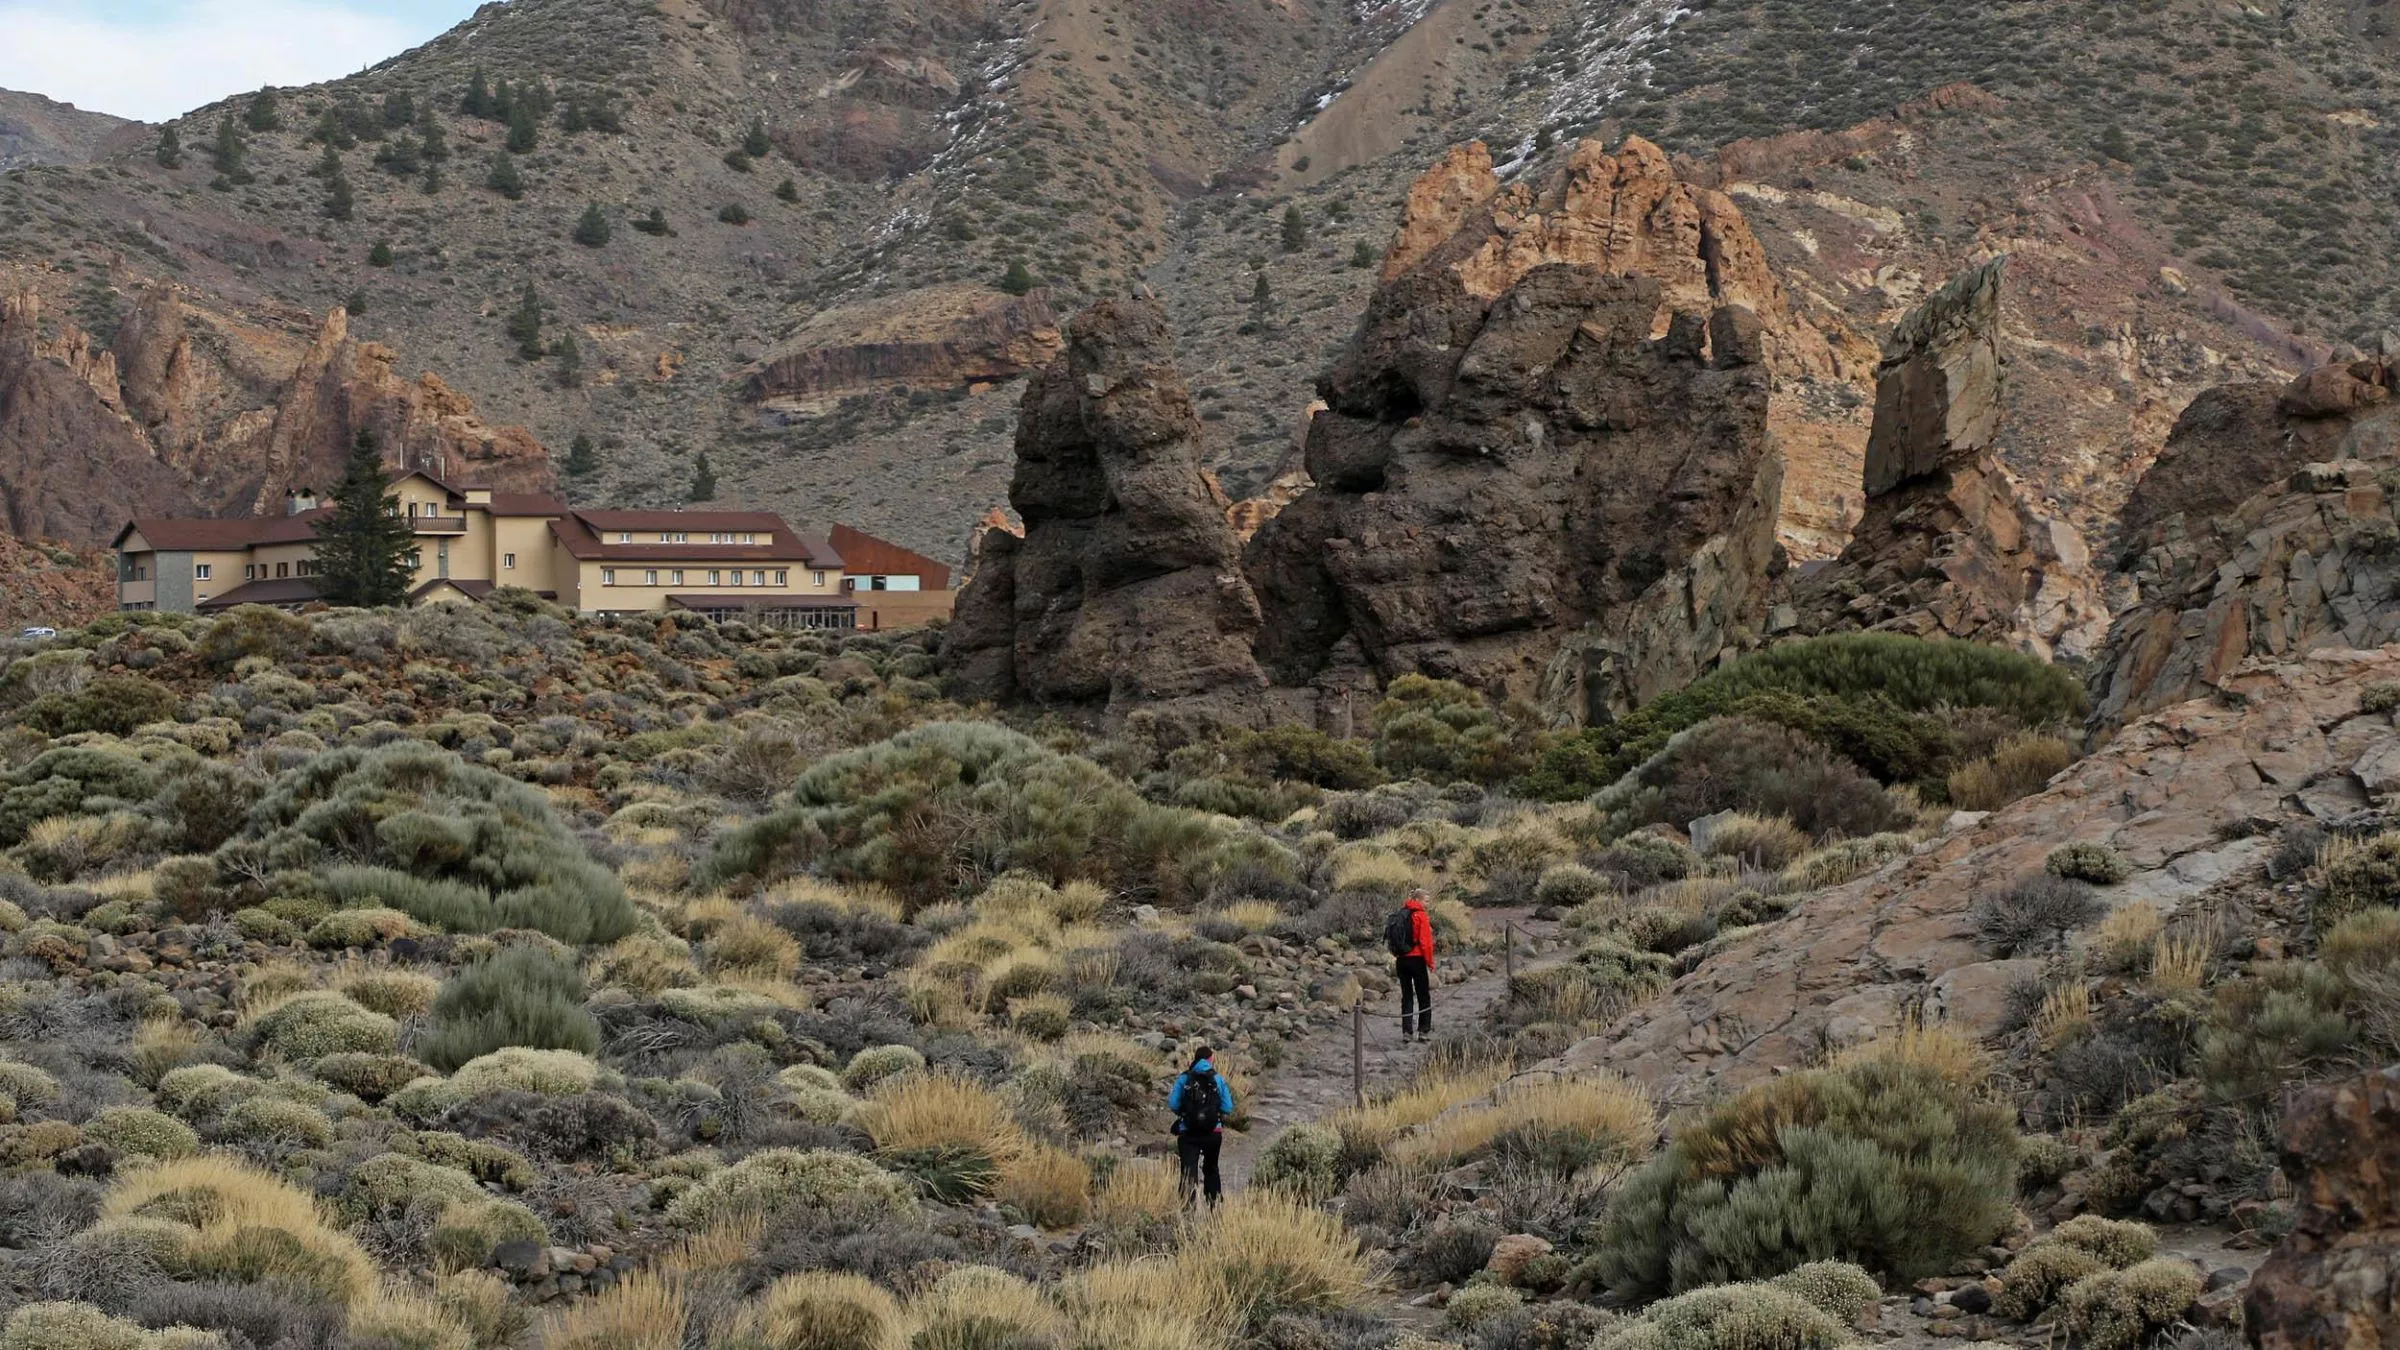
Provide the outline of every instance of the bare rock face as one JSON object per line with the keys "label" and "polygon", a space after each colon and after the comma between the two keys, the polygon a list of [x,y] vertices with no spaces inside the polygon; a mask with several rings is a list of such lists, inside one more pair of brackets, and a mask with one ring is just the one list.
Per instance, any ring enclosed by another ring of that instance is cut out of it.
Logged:
{"label": "bare rock face", "polygon": [[1981,896],[2042,872],[2049,851],[2074,840],[2108,844],[2133,863],[2130,879],[2104,890],[2110,905],[2147,903],[2167,915],[2214,906],[2219,885],[2255,887],[2281,822],[2338,819],[2368,805],[2361,774],[2382,780],[2400,741],[2388,715],[2363,713],[2360,698],[2372,685],[2400,678],[2400,645],[2373,651],[2326,650],[2298,660],[2257,664],[2227,681],[2235,699],[2184,702],[2138,721],[2035,794],[1951,831],[1869,875],[1813,894],[1787,917],[1710,955],[1667,992],[1566,1053],[1565,1067],[1605,1066],[1630,1073],[1673,1102],[1760,1080],[1836,1047],[1884,1036],[1919,1015],[1978,1039],[2001,1030],[2010,1016],[2010,989],[2042,971],[2039,958],[1996,959],[1978,943],[1971,911]]}
{"label": "bare rock face", "polygon": [[2400,638],[2400,528],[2391,495],[2400,468],[2400,410],[2388,399],[2394,368],[2381,358],[2311,371],[2282,388],[2247,384],[2214,391],[2188,408],[2162,456],[2128,501],[2119,567],[2138,597],[2116,620],[2092,675],[2095,723],[2103,727],[2219,688],[2252,657],[2289,657],[2321,647],[2374,647]]}
{"label": "bare rock face", "polygon": [[2098,643],[2107,609],[2090,574],[2088,548],[2073,525],[2037,511],[1993,451],[2000,422],[2004,361],[2000,338],[2000,296],[2007,262],[2002,256],[1959,276],[1910,313],[1895,330],[1878,371],[1874,423],[1864,460],[1865,515],[1838,560],[1792,582],[1777,627],[1812,633],[1866,629],[2021,646],[2044,653],[2078,654]]}
{"label": "bare rock face", "polygon": [[1781,303],[1736,210],[1723,197],[1675,184],[1656,148],[1635,140],[1618,156],[1587,142],[1554,182],[1477,195],[1489,161],[1470,146],[1419,183],[1380,287],[1353,342],[1319,386],[1328,407],[1311,422],[1305,464],[1315,485],[1264,525],[1248,547],[1249,570],[1267,615],[1259,656],[1280,684],[1350,685],[1415,672],[1463,680],[1495,695],[1540,698],[1562,722],[1602,717],[1687,681],[1758,628],[1771,567],[1782,466],[1769,433],[1769,331],[1754,306]]}
{"label": "bare rock face", "polygon": [[1025,525],[1021,539],[1002,528],[984,532],[974,578],[962,595],[947,640],[967,695],[998,701],[1022,698],[1045,704],[1106,707],[1260,689],[1265,682],[1250,649],[1260,618],[1226,514],[1228,504],[1199,468],[1199,427],[1187,389],[1173,367],[1171,332],[1154,301],[1104,301],[1069,323],[1065,356],[1035,376],[1023,400],[1010,501]]}
{"label": "bare rock face", "polygon": [[131,514],[242,514],[274,510],[288,488],[330,485],[361,428],[376,432],[389,464],[507,491],[546,491],[555,484],[547,452],[524,428],[487,426],[469,401],[432,374],[402,377],[391,349],[351,338],[345,313],[336,309],[304,345],[193,312],[174,289],[161,284],[142,293],[108,350],[68,320],[45,325],[39,299],[29,291],[0,297],[0,492],[13,533],[102,544]]}
{"label": "bare rock face", "polygon": [[2296,1187],[2294,1227],[2255,1275],[2244,1300],[2244,1328],[2259,1350],[2381,1350],[2400,1343],[2400,1065],[2301,1093],[2284,1112],[2280,1141],[2283,1169]]}
{"label": "bare rock face", "polygon": [[1064,342],[1046,293],[1038,290],[1021,297],[997,294],[985,287],[961,285],[872,300],[818,314],[764,356],[747,374],[746,395],[751,402],[774,408],[808,410],[829,405],[847,394],[902,383],[921,388],[961,388],[1016,379],[1057,359]]}

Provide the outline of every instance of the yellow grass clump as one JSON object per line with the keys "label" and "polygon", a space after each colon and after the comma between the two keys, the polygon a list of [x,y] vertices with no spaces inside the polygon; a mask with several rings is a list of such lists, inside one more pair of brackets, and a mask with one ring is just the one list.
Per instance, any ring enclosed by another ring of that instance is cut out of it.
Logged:
{"label": "yellow grass clump", "polygon": [[908,1321],[897,1300],[871,1281],[850,1273],[808,1271],[783,1277],[768,1288],[755,1304],[745,1309],[738,1320],[733,1343],[768,1350],[908,1350]]}
{"label": "yellow grass clump", "polygon": [[1161,1159],[1139,1159],[1122,1162],[1109,1173],[1092,1200],[1090,1215],[1093,1222],[1113,1228],[1139,1228],[1179,1214],[1182,1208],[1178,1176],[1173,1165]]}
{"label": "yellow grass clump", "polygon": [[1976,1042],[1947,1025],[1911,1017],[1892,1033],[1847,1049],[1837,1057],[1835,1063],[1890,1062],[1926,1070],[1954,1084],[1971,1087],[1984,1081],[1989,1070],[1985,1055]]}
{"label": "yellow grass clump", "polygon": [[334,974],[332,987],[360,1005],[396,1019],[423,1015],[429,1012],[440,984],[439,980],[417,972],[369,967],[362,962],[350,962]]}
{"label": "yellow grass clump", "polygon": [[[175,1230],[185,1264],[194,1270],[255,1280],[282,1277],[345,1303],[358,1303],[377,1287],[377,1267],[353,1239],[333,1226],[313,1198],[274,1176],[224,1154],[199,1154],[121,1173],[102,1203],[103,1221],[164,1222]],[[273,1230],[291,1241],[261,1242],[260,1230]]]}
{"label": "yellow grass clump", "polygon": [[1389,1096],[1337,1113],[1329,1122],[1343,1136],[1346,1146],[1361,1152],[1380,1152],[1393,1140],[1456,1107],[1489,1094],[1510,1075],[1506,1065],[1488,1064],[1454,1071],[1420,1074],[1409,1086]]}
{"label": "yellow grass clump", "polygon": [[2054,736],[2023,731],[2001,742],[1992,754],[1952,773],[1947,781],[1952,805],[1958,810],[1979,811],[1995,810],[2017,799],[2041,790],[2049,779],[2072,764],[2075,755],[2067,740]]}
{"label": "yellow grass clump", "polygon": [[1211,1311],[1184,1280],[1171,1258],[1103,1262],[1067,1279],[1060,1288],[1059,1299],[1073,1325],[1073,1350],[1225,1350],[1230,1341],[1225,1330],[1204,1321]]}
{"label": "yellow grass clump", "polygon": [[1373,1278],[1357,1240],[1335,1216],[1271,1190],[1256,1190],[1234,1196],[1192,1227],[1172,1261],[1176,1281],[1205,1312],[1200,1323],[1251,1336],[1280,1312],[1333,1312],[1353,1307],[1367,1295]]}
{"label": "yellow grass clump", "polygon": [[2138,901],[2122,905],[2111,911],[2099,924],[2092,938],[2094,957],[2103,969],[2114,971],[2136,970],[2146,963],[2164,926],[2164,917],[2154,905]]}
{"label": "yellow grass clump", "polygon": [[2034,1020],[2035,1035],[2045,1049],[2054,1049],[2080,1037],[2091,1026],[2092,1012],[2089,988],[2079,980],[2048,989]]}
{"label": "yellow grass clump", "polygon": [[1333,854],[1332,882],[1335,890],[1353,890],[1387,894],[1397,899],[1420,884],[1419,872],[1407,857],[1392,849],[1374,844],[1347,844]]}
{"label": "yellow grass clump", "polygon": [[1250,899],[1237,901],[1225,906],[1218,912],[1219,916],[1251,933],[1263,932],[1283,918],[1282,910],[1271,901]]}
{"label": "yellow grass clump", "polygon": [[545,1350],[682,1350],[689,1313],[688,1299],[678,1279],[656,1270],[636,1270],[597,1297],[572,1305],[550,1321],[540,1342]]}
{"label": "yellow grass clump", "polygon": [[962,1266],[943,1275],[907,1310],[915,1328],[909,1343],[910,1350],[984,1350],[992,1345],[1051,1344],[1062,1338],[1067,1329],[1066,1318],[1033,1285],[1011,1274],[989,1266]]}
{"label": "yellow grass clump", "polygon": [[1086,1218],[1091,1177],[1090,1167],[1074,1153],[1037,1143],[1028,1145],[1003,1163],[994,1197],[1024,1214],[1028,1222],[1049,1231],[1078,1227]]}
{"label": "yellow grass clump", "polygon": [[701,944],[701,954],[711,972],[719,976],[746,975],[778,980],[789,978],[800,967],[801,951],[796,939],[775,924],[751,914],[742,913],[718,923]]}
{"label": "yellow grass clump", "polygon": [[906,1073],[875,1083],[856,1119],[880,1150],[895,1151],[948,1147],[966,1147],[1004,1162],[1019,1155],[1026,1144],[1003,1098],[993,1090],[960,1076],[936,1073]]}
{"label": "yellow grass clump", "polygon": [[2195,994],[2203,988],[2209,964],[2218,943],[2218,928],[2213,916],[2173,932],[2162,932],[2156,936],[2147,983],[2153,991],[2164,996]]}
{"label": "yellow grass clump", "polygon": [[1488,1104],[1440,1116],[1390,1150],[1394,1160],[1408,1165],[1448,1167],[1488,1149],[1505,1134],[1518,1133],[1577,1137],[1587,1142],[1584,1153],[1628,1158],[1644,1151],[1656,1133],[1656,1113],[1647,1095],[1630,1082],[1610,1074],[1583,1078],[1564,1078],[1503,1088]]}
{"label": "yellow grass clump", "polygon": [[1711,831],[1705,856],[1735,860],[1762,870],[1779,872],[1808,852],[1812,843],[1808,835],[1782,816],[1766,817],[1737,812],[1729,819],[1719,822]]}

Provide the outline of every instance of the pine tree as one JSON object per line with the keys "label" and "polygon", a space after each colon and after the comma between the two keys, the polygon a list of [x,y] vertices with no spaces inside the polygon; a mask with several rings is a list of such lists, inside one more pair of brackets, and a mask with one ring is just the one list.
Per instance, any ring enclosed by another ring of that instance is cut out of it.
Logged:
{"label": "pine tree", "polygon": [[440,192],[444,184],[444,176],[438,163],[428,163],[425,168],[422,184],[422,190],[427,195],[434,195]]}
{"label": "pine tree", "polygon": [[369,299],[363,287],[352,291],[345,299],[344,308],[347,314],[353,317],[364,315],[369,309]]}
{"label": "pine tree", "polygon": [[434,116],[431,108],[427,107],[421,113],[416,124],[424,158],[436,162],[447,160],[451,154],[444,125]]}
{"label": "pine tree", "polygon": [[347,122],[336,109],[328,108],[320,116],[316,127],[309,138],[321,142],[330,149],[346,151],[356,146],[356,139]]}
{"label": "pine tree", "polygon": [[339,152],[329,143],[317,162],[309,171],[312,176],[329,180],[343,171],[343,161]]}
{"label": "pine tree", "polygon": [[607,245],[612,237],[611,225],[599,204],[594,202],[587,205],[573,232],[574,241],[587,247],[598,248]]}
{"label": "pine tree", "polygon": [[542,336],[542,304],[534,284],[528,281],[525,285],[517,307],[508,319],[506,332],[517,344],[519,356],[528,361],[540,360],[545,352]]}
{"label": "pine tree", "polygon": [[717,492],[716,479],[705,452],[700,452],[695,457],[692,477],[687,493],[687,501],[696,503],[713,500]]}
{"label": "pine tree", "polygon": [[589,122],[579,96],[570,95],[564,102],[560,118],[561,130],[569,134],[579,134],[589,129]]}
{"label": "pine tree", "polygon": [[405,90],[394,90],[386,93],[382,103],[382,118],[385,128],[394,130],[411,125],[417,118],[416,104],[412,94]]}
{"label": "pine tree", "polygon": [[755,118],[746,131],[741,147],[744,153],[754,159],[765,159],[772,153],[773,144],[762,118]]}
{"label": "pine tree", "polygon": [[800,192],[794,179],[786,177],[775,189],[774,194],[778,199],[788,203],[797,204],[800,199]]}
{"label": "pine tree", "polygon": [[251,131],[261,132],[280,130],[282,124],[280,116],[279,96],[273,87],[265,87],[254,94],[249,102],[245,115],[245,123]]}
{"label": "pine tree", "polygon": [[571,330],[563,333],[549,345],[548,353],[553,361],[555,379],[560,388],[579,388],[583,381],[580,346]]}
{"label": "pine tree", "polygon": [[418,551],[410,524],[391,509],[387,497],[390,481],[373,432],[361,429],[333,497],[333,514],[318,525],[317,557],[320,592],[333,604],[369,608],[403,604],[413,583]]}
{"label": "pine tree", "polygon": [[404,131],[389,141],[375,153],[374,163],[396,177],[413,177],[421,170],[423,161],[422,147],[413,134]]}
{"label": "pine tree", "polygon": [[473,73],[460,105],[460,112],[464,115],[481,119],[491,118],[493,110],[493,96],[488,79],[483,69],[477,68]]}
{"label": "pine tree", "polygon": [[216,170],[228,181],[235,184],[247,183],[253,180],[244,167],[248,149],[235,120],[230,115],[221,119],[213,151]]}
{"label": "pine tree", "polygon": [[1538,154],[1547,153],[1555,145],[1555,134],[1552,128],[1548,126],[1543,126],[1537,130],[1533,143],[1533,153]]}
{"label": "pine tree", "polygon": [[347,222],[353,219],[355,208],[355,196],[352,186],[344,173],[337,169],[328,186],[328,195],[322,211],[327,217],[339,222]]}
{"label": "pine tree", "polygon": [[1306,245],[1308,237],[1308,226],[1297,202],[1288,204],[1281,224],[1281,247],[1286,254],[1300,252]]}
{"label": "pine tree", "polygon": [[378,241],[372,248],[368,257],[368,265],[380,268],[392,267],[396,261],[396,255],[389,241]]}
{"label": "pine tree", "polygon": [[610,95],[604,91],[596,95],[585,113],[586,119],[592,130],[608,134],[620,134],[623,130],[622,116]]}
{"label": "pine tree", "polygon": [[525,184],[513,158],[507,152],[503,151],[495,155],[491,168],[486,180],[486,186],[513,201],[521,199],[525,193]]}
{"label": "pine tree", "polygon": [[1366,241],[1361,240],[1355,244],[1350,261],[1350,267],[1361,269],[1373,266],[1375,261],[1372,249]]}
{"label": "pine tree", "polygon": [[179,132],[173,124],[167,124],[162,129],[155,154],[157,163],[166,169],[179,169],[182,164],[182,150]]}
{"label": "pine tree", "polygon": [[1261,271],[1256,278],[1251,299],[1252,305],[1263,307],[1271,303],[1273,298],[1269,281],[1265,273]]}
{"label": "pine tree", "polygon": [[673,236],[675,233],[666,218],[662,208],[654,205],[647,216],[634,224],[634,228],[646,234],[658,237]]}
{"label": "pine tree", "polygon": [[563,466],[564,472],[571,477],[587,477],[598,470],[599,466],[595,446],[589,435],[580,432],[573,438]]}
{"label": "pine tree", "polygon": [[529,101],[519,100],[512,112],[508,124],[509,129],[505,148],[514,155],[528,153],[537,147],[539,130]]}
{"label": "pine tree", "polygon": [[1024,295],[1036,287],[1037,281],[1022,259],[1012,259],[999,285],[1000,290],[1012,295]]}

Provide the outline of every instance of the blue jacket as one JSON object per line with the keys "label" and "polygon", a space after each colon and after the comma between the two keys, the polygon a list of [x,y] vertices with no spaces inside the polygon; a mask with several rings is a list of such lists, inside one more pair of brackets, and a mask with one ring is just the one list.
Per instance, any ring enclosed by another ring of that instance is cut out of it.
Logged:
{"label": "blue jacket", "polygon": [[[1220,1121],[1231,1118],[1235,1111],[1234,1095],[1228,1079],[1222,1073],[1214,1073],[1212,1061],[1202,1060],[1179,1076],[1172,1087],[1168,1102],[1169,1110],[1177,1114],[1176,1132],[1181,1132],[1183,1123],[1180,1117],[1187,1091],[1195,1090],[1193,1076],[1194,1071],[1211,1071],[1214,1075],[1218,1093]],[[1222,1133],[1222,1122],[1217,1131]]]}

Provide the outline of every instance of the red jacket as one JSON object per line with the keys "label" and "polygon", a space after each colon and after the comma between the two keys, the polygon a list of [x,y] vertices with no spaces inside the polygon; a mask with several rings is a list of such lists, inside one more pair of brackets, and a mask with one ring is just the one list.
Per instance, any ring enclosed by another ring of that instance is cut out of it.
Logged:
{"label": "red jacket", "polygon": [[1405,903],[1404,908],[1409,915],[1413,947],[1406,955],[1422,958],[1429,972],[1435,968],[1434,937],[1429,915],[1422,900],[1412,896]]}

